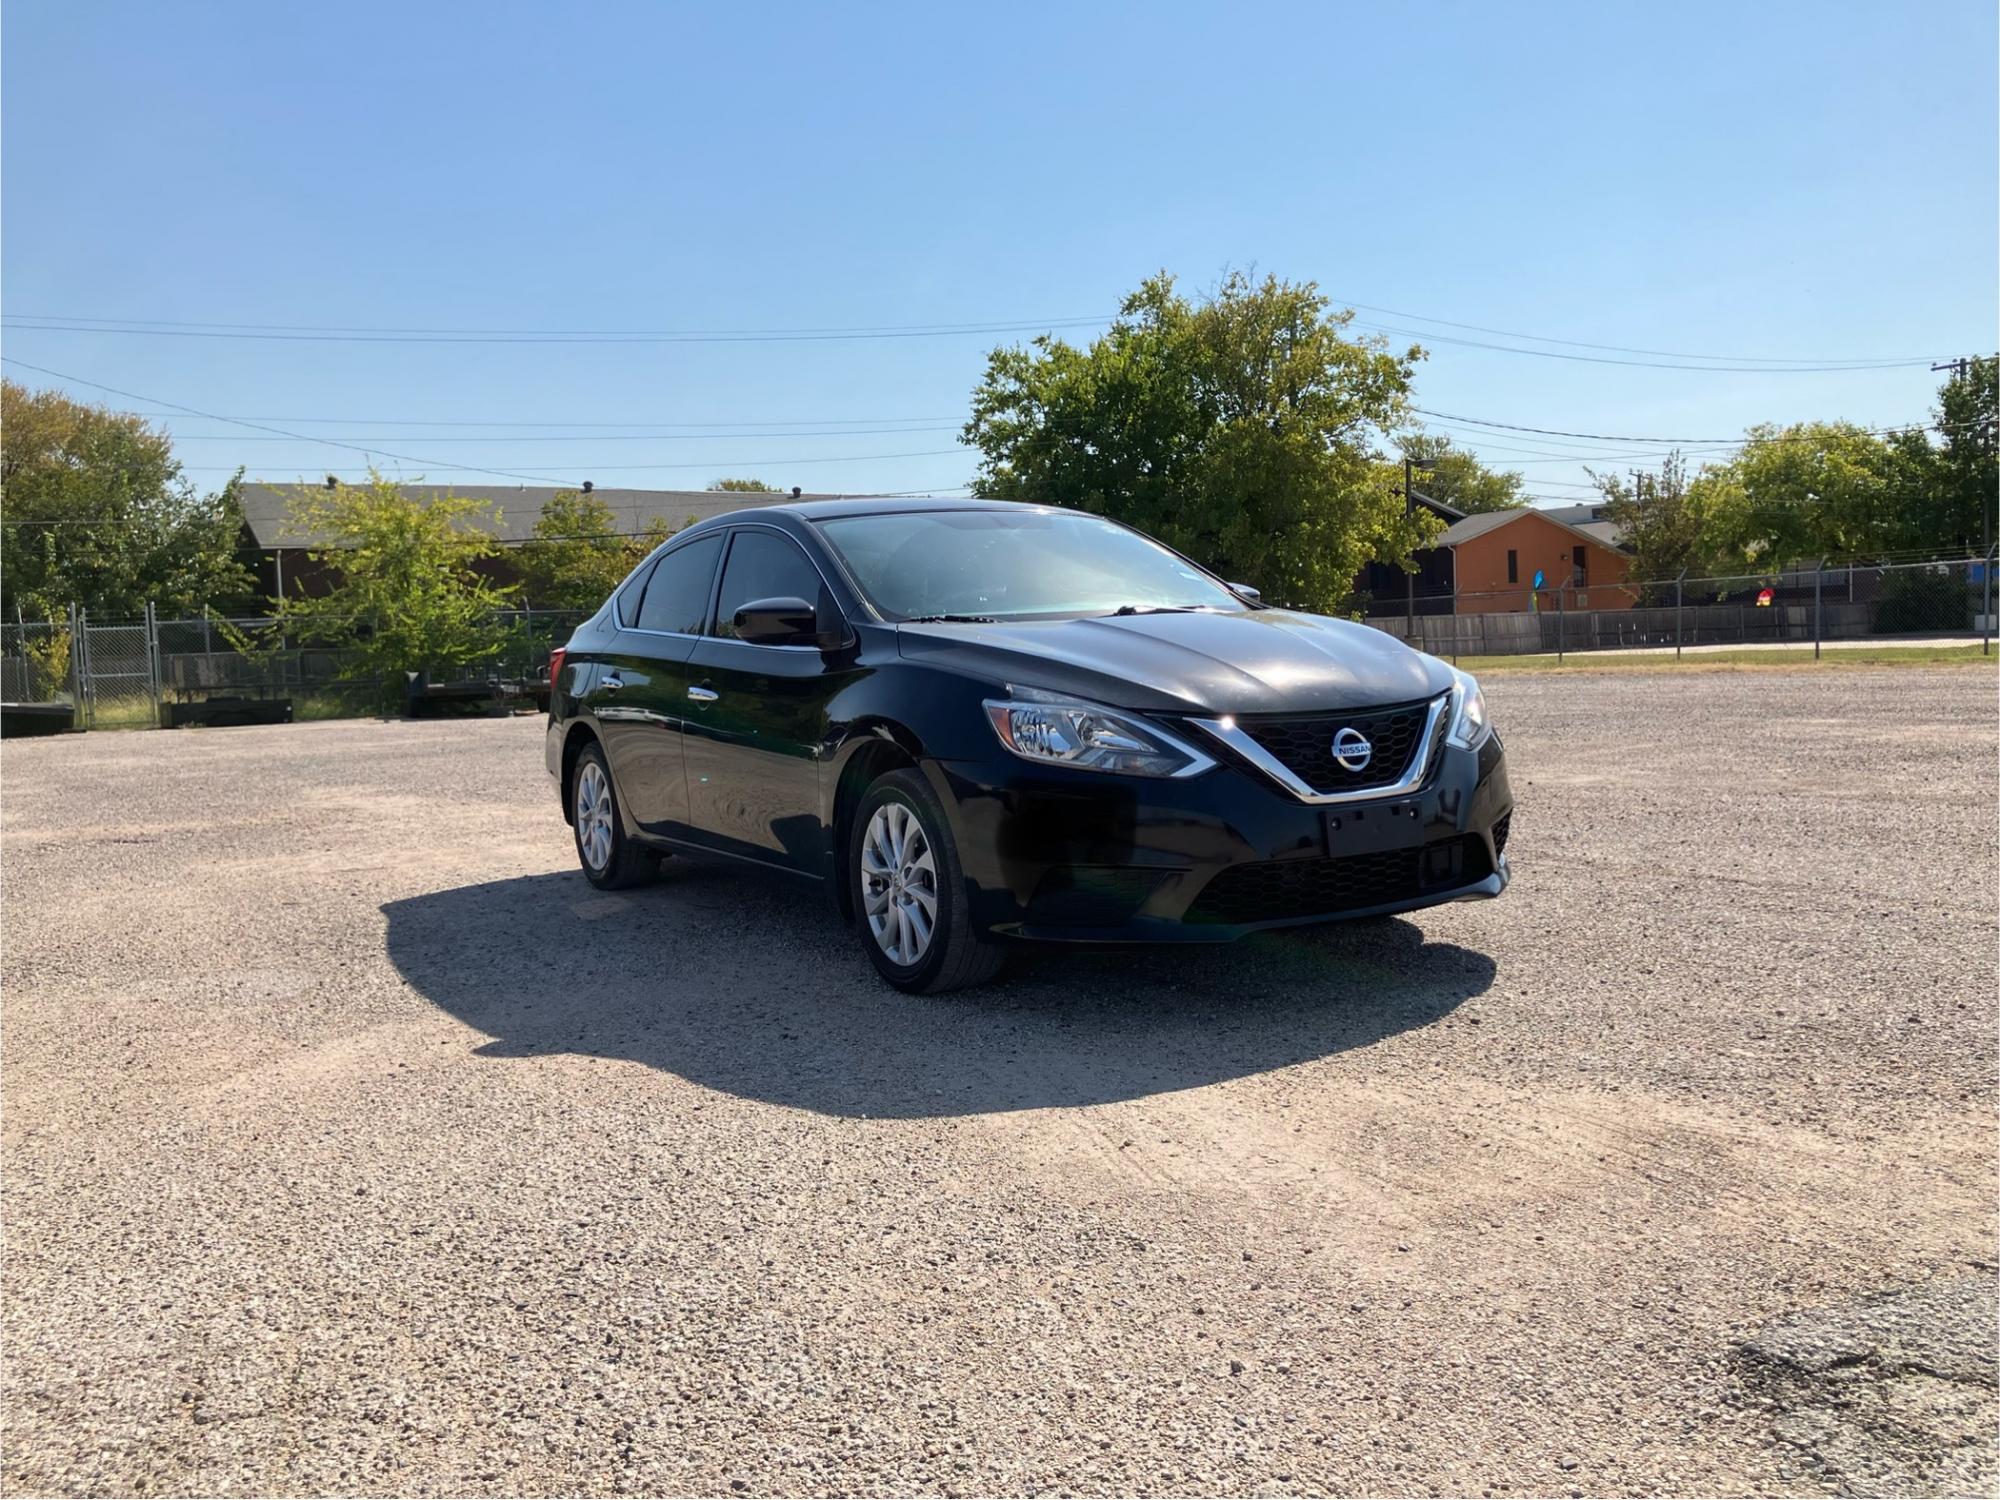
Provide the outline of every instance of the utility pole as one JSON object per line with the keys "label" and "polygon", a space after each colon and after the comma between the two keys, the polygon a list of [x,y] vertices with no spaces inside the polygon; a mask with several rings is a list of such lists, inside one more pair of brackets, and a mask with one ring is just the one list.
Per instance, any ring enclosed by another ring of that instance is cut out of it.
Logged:
{"label": "utility pole", "polygon": [[[1406,451],[1403,458],[1404,476],[1403,490],[1406,519],[1414,516],[1415,502],[1412,477],[1413,470],[1432,471],[1436,466],[1436,459],[1412,459]],[[1414,593],[1415,569],[1406,572],[1406,644],[1414,645]]]}
{"label": "utility pole", "polygon": [[[1406,572],[1406,623],[1405,644],[1414,645],[1414,588],[1415,570]],[[1412,483],[1412,461],[1407,452],[1404,455],[1404,491],[1406,521],[1414,515],[1414,505]]]}

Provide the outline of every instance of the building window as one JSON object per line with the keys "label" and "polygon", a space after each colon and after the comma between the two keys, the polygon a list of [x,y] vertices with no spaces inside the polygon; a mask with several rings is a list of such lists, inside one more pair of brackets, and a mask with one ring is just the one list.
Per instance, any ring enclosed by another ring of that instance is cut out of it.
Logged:
{"label": "building window", "polygon": [[1518,567],[1518,552],[1514,549],[1509,549],[1506,554],[1507,560],[1507,580],[1509,584],[1514,584],[1519,582]]}
{"label": "building window", "polygon": [[1587,567],[1587,546],[1578,543],[1573,550],[1573,581],[1576,587],[1586,587],[1588,582]]}

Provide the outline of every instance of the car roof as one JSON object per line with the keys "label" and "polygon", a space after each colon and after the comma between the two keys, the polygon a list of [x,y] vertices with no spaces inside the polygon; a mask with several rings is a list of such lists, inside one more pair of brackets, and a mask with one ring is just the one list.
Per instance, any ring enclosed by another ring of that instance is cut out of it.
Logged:
{"label": "car roof", "polygon": [[[962,511],[1013,509],[1024,503],[1005,500],[922,496],[874,497],[856,496],[802,500],[763,507],[769,511],[793,515],[810,521],[867,514],[908,513],[945,510]],[[738,512],[731,519],[741,519],[748,513]],[[1030,506],[1036,510],[1048,507]]]}

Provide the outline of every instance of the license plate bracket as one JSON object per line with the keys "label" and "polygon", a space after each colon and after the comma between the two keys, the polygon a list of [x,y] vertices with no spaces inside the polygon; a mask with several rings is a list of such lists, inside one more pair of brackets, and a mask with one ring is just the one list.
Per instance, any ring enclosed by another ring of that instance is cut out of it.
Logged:
{"label": "license plate bracket", "polygon": [[1323,809],[1323,820],[1327,854],[1331,857],[1371,853],[1390,848],[1406,848],[1420,841],[1421,810],[1416,799],[1349,805]]}

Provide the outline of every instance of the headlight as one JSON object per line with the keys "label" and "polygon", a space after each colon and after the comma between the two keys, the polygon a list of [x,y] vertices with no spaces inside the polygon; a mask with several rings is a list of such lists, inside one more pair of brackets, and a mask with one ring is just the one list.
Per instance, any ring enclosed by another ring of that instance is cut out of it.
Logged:
{"label": "headlight", "polygon": [[1475,679],[1470,675],[1453,669],[1456,682],[1452,691],[1451,724],[1448,734],[1448,743],[1461,748],[1474,749],[1481,745],[1492,731],[1482,693]]}
{"label": "headlight", "polygon": [[1129,775],[1180,778],[1195,776],[1215,765],[1213,759],[1142,718],[1096,704],[1030,688],[1009,686],[1006,700],[985,700],[983,707],[1001,743],[1015,755],[1034,762]]}

